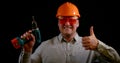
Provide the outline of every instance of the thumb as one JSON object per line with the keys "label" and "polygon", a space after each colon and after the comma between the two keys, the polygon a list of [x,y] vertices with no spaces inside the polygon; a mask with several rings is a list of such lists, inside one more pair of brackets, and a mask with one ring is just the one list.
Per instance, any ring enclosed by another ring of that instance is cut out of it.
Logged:
{"label": "thumb", "polygon": [[93,35],[94,35],[93,25],[92,27],[91,25],[90,30],[90,36]]}

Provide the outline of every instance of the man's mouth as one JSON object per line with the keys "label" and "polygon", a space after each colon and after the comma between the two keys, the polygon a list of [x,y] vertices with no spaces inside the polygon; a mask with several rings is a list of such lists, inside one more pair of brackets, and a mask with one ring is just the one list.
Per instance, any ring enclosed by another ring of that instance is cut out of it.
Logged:
{"label": "man's mouth", "polygon": [[73,27],[71,26],[64,26],[64,29],[71,29]]}

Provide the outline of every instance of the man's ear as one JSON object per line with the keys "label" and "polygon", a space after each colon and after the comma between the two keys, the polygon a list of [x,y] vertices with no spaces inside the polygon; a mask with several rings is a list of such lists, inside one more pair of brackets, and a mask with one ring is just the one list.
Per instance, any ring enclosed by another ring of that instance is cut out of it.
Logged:
{"label": "man's ear", "polygon": [[79,19],[76,26],[79,27]]}

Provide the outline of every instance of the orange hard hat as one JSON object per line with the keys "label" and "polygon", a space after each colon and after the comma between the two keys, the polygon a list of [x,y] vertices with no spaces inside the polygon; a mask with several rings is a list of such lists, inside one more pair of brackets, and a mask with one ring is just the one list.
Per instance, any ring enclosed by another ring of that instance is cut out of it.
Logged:
{"label": "orange hard hat", "polygon": [[77,6],[70,2],[66,2],[64,3],[58,8],[57,12],[56,17],[61,16],[76,16],[80,17],[79,11],[77,7]]}

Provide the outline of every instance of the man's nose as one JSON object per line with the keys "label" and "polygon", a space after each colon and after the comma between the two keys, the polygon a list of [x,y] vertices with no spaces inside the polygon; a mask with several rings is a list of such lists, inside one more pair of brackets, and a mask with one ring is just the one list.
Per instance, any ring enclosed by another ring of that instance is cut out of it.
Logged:
{"label": "man's nose", "polygon": [[70,25],[70,22],[68,18],[65,22],[65,25]]}

